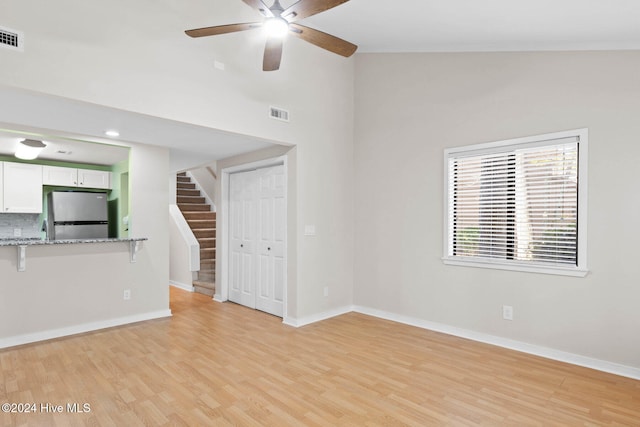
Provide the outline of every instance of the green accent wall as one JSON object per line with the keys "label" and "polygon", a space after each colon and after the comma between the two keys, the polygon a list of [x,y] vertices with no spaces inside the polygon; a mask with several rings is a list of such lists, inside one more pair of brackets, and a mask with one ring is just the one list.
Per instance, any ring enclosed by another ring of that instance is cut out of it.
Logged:
{"label": "green accent wall", "polygon": [[109,195],[109,207],[110,229],[110,235],[122,238],[129,236],[128,229],[128,225],[124,223],[124,218],[129,216],[129,184],[128,180],[129,172],[129,159],[113,165],[112,170],[112,179],[111,183],[112,189]]}

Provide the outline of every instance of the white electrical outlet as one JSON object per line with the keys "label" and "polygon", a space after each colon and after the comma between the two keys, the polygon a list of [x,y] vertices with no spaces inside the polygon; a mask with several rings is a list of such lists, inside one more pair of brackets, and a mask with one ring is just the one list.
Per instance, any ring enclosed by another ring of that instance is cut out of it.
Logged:
{"label": "white electrical outlet", "polygon": [[22,232],[21,228],[14,228],[13,231],[13,236],[16,237],[20,237],[22,236]]}
{"label": "white electrical outlet", "polygon": [[513,307],[511,306],[503,305],[502,309],[503,315],[503,319],[506,320],[513,320]]}
{"label": "white electrical outlet", "polygon": [[130,300],[131,298],[131,291],[129,289],[125,289],[123,293],[123,299],[126,300]]}
{"label": "white electrical outlet", "polygon": [[327,297],[328,297],[329,293],[329,287],[324,287],[324,296]]}

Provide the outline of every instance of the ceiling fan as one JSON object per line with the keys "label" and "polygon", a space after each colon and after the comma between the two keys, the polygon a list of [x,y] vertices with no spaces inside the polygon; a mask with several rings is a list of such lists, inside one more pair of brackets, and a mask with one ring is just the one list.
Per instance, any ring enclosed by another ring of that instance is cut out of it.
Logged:
{"label": "ceiling fan", "polygon": [[351,56],[357,49],[356,45],[334,36],[296,23],[300,20],[335,7],[350,0],[300,0],[285,9],[281,6],[279,0],[275,0],[269,9],[262,0],[241,0],[246,4],[259,11],[266,19],[262,22],[242,23],[201,28],[184,31],[191,37],[203,37],[261,28],[265,28],[268,34],[263,59],[263,71],[270,71],[278,70],[280,66],[284,37],[290,34],[322,48],[345,57]]}

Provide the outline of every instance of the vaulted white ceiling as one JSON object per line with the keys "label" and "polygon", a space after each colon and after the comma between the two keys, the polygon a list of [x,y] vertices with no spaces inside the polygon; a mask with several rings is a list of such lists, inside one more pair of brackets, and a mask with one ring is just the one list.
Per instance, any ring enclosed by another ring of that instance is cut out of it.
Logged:
{"label": "vaulted white ceiling", "polygon": [[352,0],[331,10],[303,20],[305,24],[340,37],[359,45],[359,52],[437,52],[567,50],[640,49],[640,2],[635,0],[404,0]]}

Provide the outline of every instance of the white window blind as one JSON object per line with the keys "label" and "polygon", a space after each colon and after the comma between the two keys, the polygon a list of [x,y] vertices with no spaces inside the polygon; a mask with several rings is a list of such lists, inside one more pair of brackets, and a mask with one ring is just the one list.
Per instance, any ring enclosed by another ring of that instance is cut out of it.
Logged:
{"label": "white window blind", "polygon": [[446,154],[447,184],[447,203],[446,258],[460,260],[539,266],[576,268],[580,266],[579,235],[579,167],[580,141],[578,137],[564,137],[555,139],[537,140],[514,144],[485,144],[481,149],[457,150]]}

